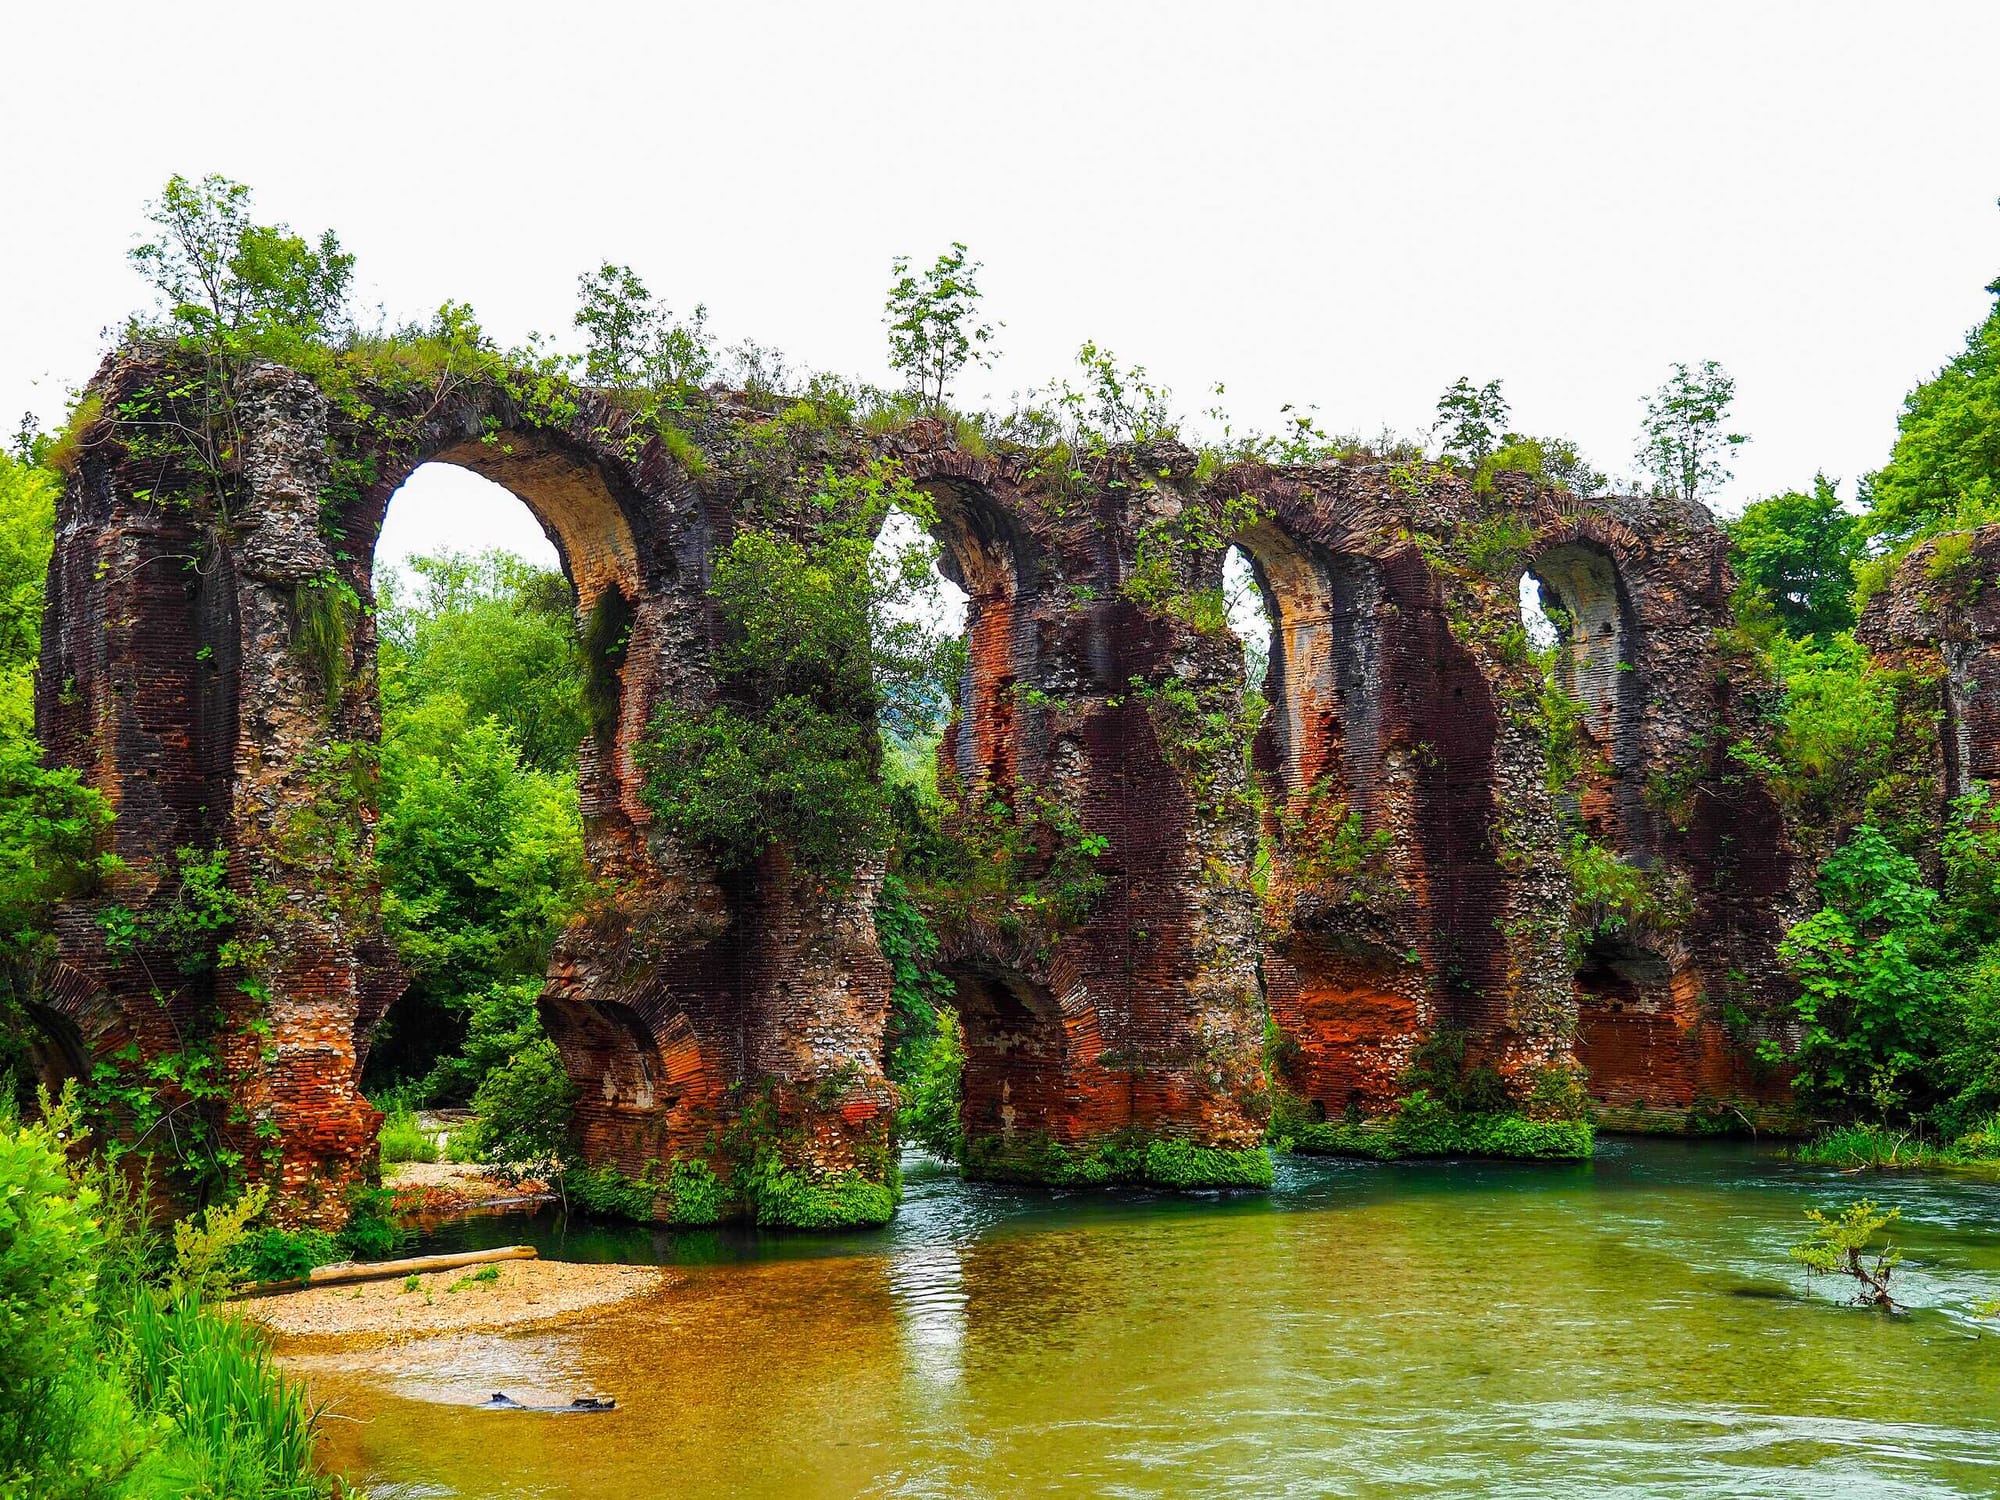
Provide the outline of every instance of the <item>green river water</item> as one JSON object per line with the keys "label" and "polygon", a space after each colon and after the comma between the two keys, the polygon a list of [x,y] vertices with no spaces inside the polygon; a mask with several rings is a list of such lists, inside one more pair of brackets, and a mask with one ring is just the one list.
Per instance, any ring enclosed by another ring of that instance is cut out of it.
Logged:
{"label": "green river water", "polygon": [[[1604,1138],[1589,1165],[1370,1164],[1281,1157],[1269,1196],[1052,1193],[970,1183],[913,1164],[900,1217],[882,1232],[842,1236],[679,1235],[520,1216],[471,1221],[433,1237],[438,1249],[532,1240],[549,1256],[674,1263],[678,1284],[593,1320],[549,1330],[425,1339],[296,1365],[333,1409],[330,1457],[380,1500],[396,1497],[1236,1496],[1885,1497],[2000,1496],[2000,1320],[1975,1314],[2000,1292],[2000,1183],[1947,1176],[1848,1177],[1786,1163],[1766,1147]],[[1842,1288],[1805,1286],[1786,1256],[1808,1205],[1833,1206],[1866,1193],[1903,1208],[1902,1317],[1839,1304]],[[473,1409],[492,1392],[615,1395],[616,1412],[579,1417]]]}

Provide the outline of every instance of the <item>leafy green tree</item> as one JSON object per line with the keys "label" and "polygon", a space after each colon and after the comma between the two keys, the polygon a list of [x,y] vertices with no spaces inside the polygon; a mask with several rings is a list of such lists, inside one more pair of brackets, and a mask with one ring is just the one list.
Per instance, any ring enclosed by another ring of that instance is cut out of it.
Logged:
{"label": "leafy green tree", "polygon": [[[383,917],[412,976],[411,990],[391,1013],[388,1044],[370,1066],[377,1080],[432,1068],[426,1089],[432,1093],[461,1099],[477,1081],[477,1069],[533,1032],[531,996],[524,1002],[521,984],[538,986],[554,942],[587,893],[574,773],[549,773],[520,765],[515,739],[492,717],[464,729],[444,756],[411,748],[393,735],[384,745],[385,806],[377,848],[387,882]],[[472,1061],[453,1055],[469,1045]]]}
{"label": "leafy green tree", "polygon": [[1997,300],[1985,319],[1968,334],[1964,348],[1929,380],[1918,385],[1905,399],[1890,462],[1863,484],[1870,532],[1897,546],[1933,532],[1970,527],[2000,517],[2000,279],[1985,288]]}
{"label": "leafy green tree", "polygon": [[1468,377],[1460,376],[1442,395],[1437,404],[1437,419],[1430,430],[1434,437],[1442,432],[1441,452],[1467,467],[1476,470],[1502,443],[1510,409],[1497,378],[1481,386],[1473,386]]}
{"label": "leafy green tree", "polygon": [[571,768],[587,728],[574,609],[568,582],[559,572],[531,566],[511,553],[489,551],[474,555],[446,552],[410,560],[411,580],[390,572],[378,590],[381,691],[388,736],[438,756],[470,727],[492,717],[511,731],[526,766],[555,774]]}
{"label": "leafy green tree", "polygon": [[[1890,1276],[1902,1257],[1884,1232],[1900,1218],[1899,1208],[1880,1209],[1872,1200],[1864,1199],[1850,1203],[1836,1216],[1812,1208],[1805,1211],[1814,1227],[1807,1239],[1791,1249],[1790,1256],[1804,1267],[1809,1279],[1825,1275],[1846,1275],[1861,1285],[1856,1300],[1891,1311],[1896,1307],[1889,1291]],[[1878,1248],[1874,1243],[1879,1235],[1884,1241]]]}
{"label": "leafy green tree", "polygon": [[632,268],[607,262],[579,277],[579,304],[573,324],[586,335],[585,379],[593,385],[624,391],[680,392],[698,389],[715,368],[714,340],[706,332],[706,307],[698,304],[687,322],[678,321],[664,302],[654,297]]}
{"label": "leafy green tree", "polygon": [[892,279],[885,310],[889,333],[891,366],[904,375],[914,396],[929,410],[943,409],[953,380],[968,362],[990,365],[989,347],[997,335],[997,326],[978,321],[978,305],[984,295],[976,282],[982,263],[969,261],[966,245],[955,242],[926,270],[913,273],[908,256],[897,256],[892,263]]}
{"label": "leafy green tree", "polygon": [[1532,437],[1507,432],[1500,446],[1482,465],[1481,475],[1500,472],[1525,472],[1579,496],[1587,497],[1602,494],[1608,483],[1607,477],[1589,464],[1574,441],[1555,437]]}
{"label": "leafy green tree", "polygon": [[154,235],[130,252],[132,261],[159,294],[171,323],[203,340],[270,337],[326,337],[340,325],[355,261],[329,229],[314,243],[280,225],[258,225],[251,218],[251,188],[214,174],[193,183],[176,173],[147,211]]}
{"label": "leafy green tree", "polygon": [[881,848],[886,834],[879,721],[886,703],[942,700],[940,680],[959,658],[914,601],[934,586],[934,544],[926,537],[887,549],[876,546],[877,533],[891,510],[926,517],[929,503],[894,466],[879,464],[859,476],[825,475],[811,505],[822,519],[810,544],[776,531],[746,528],[714,563],[709,589],[725,626],[715,660],[724,689],[721,701],[699,708],[663,705],[639,751],[649,804],[675,835],[708,851],[724,869],[744,869],[777,846],[825,880],[845,880],[859,855]]}
{"label": "leafy green tree", "polygon": [[1796,1067],[1795,1087],[1806,1103],[1853,1118],[1919,1118],[1938,1096],[1934,1063],[1950,1040],[1953,1008],[1944,968],[1946,955],[1938,892],[1926,884],[1916,863],[1872,825],[1862,825],[1823,866],[1819,878],[1824,907],[1789,930],[1778,950],[1802,988],[1795,1006],[1804,1032],[1790,1059]]}
{"label": "leafy green tree", "polygon": [[480,1123],[480,1144],[485,1159],[498,1164],[561,1173],[570,1154],[569,1123],[577,1095],[554,1044],[543,1037],[523,1047],[503,1065],[486,1075],[473,1099]]}
{"label": "leafy green tree", "polygon": [[588,892],[574,766],[586,725],[571,592],[564,577],[503,552],[449,553],[413,560],[410,580],[391,574],[381,588],[384,816],[377,842],[385,879],[384,918],[413,977],[410,989],[388,1016],[370,1059],[369,1087],[414,1080],[430,1098],[464,1100],[487,1072],[542,1035],[536,1005],[551,945]]}
{"label": "leafy green tree", "polygon": [[1695,368],[1676,362],[1667,381],[1648,399],[1637,458],[1643,472],[1651,474],[1662,493],[1676,495],[1693,504],[1732,476],[1723,460],[1729,451],[1749,440],[1744,434],[1723,431],[1736,391],[1735,382],[1717,362],[1708,359]]}
{"label": "leafy green tree", "polygon": [[1742,580],[1762,591],[1789,634],[1827,639],[1854,626],[1854,565],[1865,556],[1866,534],[1862,518],[1844,508],[1830,479],[1817,475],[1811,493],[1791,491],[1756,502],[1726,526],[1735,570]]}

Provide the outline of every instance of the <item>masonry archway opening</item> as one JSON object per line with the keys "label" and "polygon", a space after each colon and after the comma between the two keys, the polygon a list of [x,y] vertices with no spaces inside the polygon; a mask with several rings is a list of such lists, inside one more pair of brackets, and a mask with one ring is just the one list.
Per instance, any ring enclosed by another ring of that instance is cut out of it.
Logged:
{"label": "masonry archway opening", "polygon": [[[377,831],[386,928],[409,979],[401,994],[360,1017],[355,1047],[365,1093],[436,1105],[465,1104],[488,1070],[543,1034],[538,1007],[550,954],[587,881],[580,764],[615,735],[620,705],[619,671],[633,622],[630,536],[596,473],[555,455],[476,446],[415,468],[383,504],[369,551],[381,724],[381,817]],[[576,558],[587,558],[581,600]]]}
{"label": "masonry archway opening", "polygon": [[880,730],[890,777],[928,789],[934,787],[940,743],[963,688],[969,598],[966,590],[946,575],[947,553],[918,517],[900,508],[889,511],[875,541],[873,563],[888,590],[884,603],[888,639],[876,644],[888,654],[889,666],[877,682],[881,692]]}
{"label": "masonry archway opening", "polygon": [[934,481],[925,487],[935,509],[931,530],[942,597],[952,601],[957,611],[956,643],[948,656],[953,682],[936,765],[955,782],[957,795],[980,801],[988,789],[1003,792],[1040,773],[1042,747],[1037,717],[1024,711],[1023,699],[1038,685],[1034,604],[1040,573],[1031,546],[983,487],[969,482]]}
{"label": "masonry archway opening", "polygon": [[1623,856],[1643,865],[1651,860],[1649,821],[1643,800],[1643,687],[1635,662],[1636,624],[1617,565],[1608,551],[1586,542],[1567,542],[1545,550],[1533,559],[1519,583],[1523,623],[1531,644],[1546,653],[1550,682],[1576,705],[1585,753],[1574,784],[1557,794],[1572,814]]}
{"label": "masonry archway opening", "polygon": [[1242,643],[1244,655],[1244,692],[1263,701],[1274,645],[1274,610],[1267,598],[1267,586],[1248,551],[1240,544],[1231,544],[1224,555],[1223,596],[1229,626]]}
{"label": "masonry archway opening", "polygon": [[[1335,801],[1365,819],[1379,774],[1382,743],[1382,645],[1379,615],[1385,595],[1380,569],[1372,560],[1297,540],[1267,522],[1236,539],[1225,559],[1224,586],[1234,625],[1240,608],[1245,624],[1254,631],[1258,607],[1270,627],[1260,692],[1269,707],[1258,736],[1257,763],[1289,803],[1308,796]],[[1254,588],[1255,601],[1230,593],[1235,557]]]}
{"label": "masonry archway opening", "polygon": [[1047,988],[998,963],[979,963],[949,969],[955,992],[951,1014],[960,1028],[964,1057],[960,1088],[959,1119],[969,1166],[978,1167],[982,1153],[1029,1149],[1053,1139],[1066,1112],[1065,1064],[1067,1037],[1059,1005]]}

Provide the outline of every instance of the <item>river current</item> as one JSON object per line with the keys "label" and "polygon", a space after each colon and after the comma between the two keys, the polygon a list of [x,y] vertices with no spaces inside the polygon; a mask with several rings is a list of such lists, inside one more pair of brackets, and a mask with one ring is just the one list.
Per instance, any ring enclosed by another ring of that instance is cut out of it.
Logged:
{"label": "river current", "polygon": [[[664,1232],[518,1215],[450,1225],[426,1249],[535,1242],[547,1257],[672,1263],[676,1285],[571,1327],[420,1340],[296,1363],[331,1410],[328,1457],[380,1500],[456,1497],[1181,1496],[1924,1497],[2000,1495],[2000,1318],[1978,1315],[2000,1295],[2000,1184],[1947,1176],[1845,1176],[1795,1165],[1756,1145],[1602,1138],[1591,1164],[1363,1163],[1280,1157],[1270,1195],[1051,1192],[966,1183],[912,1158],[899,1218],[882,1232],[829,1236]],[[1900,1317],[1843,1304],[1844,1287],[1805,1283],[1787,1256],[1809,1206],[1833,1207],[1864,1194],[1901,1208]],[[586,1417],[475,1409],[491,1392],[613,1395],[617,1411]]]}

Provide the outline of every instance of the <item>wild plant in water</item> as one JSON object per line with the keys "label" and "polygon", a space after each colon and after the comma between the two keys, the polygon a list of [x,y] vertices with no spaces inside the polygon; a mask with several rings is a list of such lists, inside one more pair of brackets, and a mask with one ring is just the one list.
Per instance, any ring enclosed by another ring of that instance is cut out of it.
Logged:
{"label": "wild plant in water", "polygon": [[1881,1209],[1870,1199],[1849,1203],[1836,1217],[1817,1209],[1806,1209],[1806,1216],[1815,1226],[1807,1239],[1792,1247],[1789,1256],[1803,1266],[1809,1281],[1819,1275],[1844,1275],[1852,1278],[1861,1286],[1855,1300],[1891,1311],[1898,1309],[1889,1292],[1890,1278],[1902,1255],[1884,1234],[1879,1249],[1873,1244],[1877,1236],[1901,1217],[1899,1208]]}

